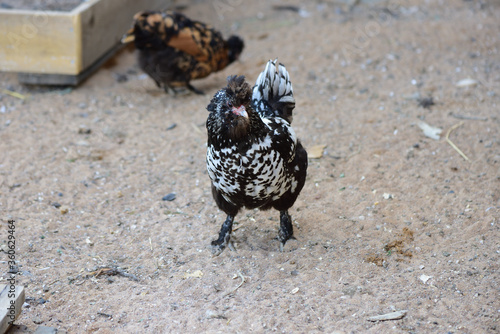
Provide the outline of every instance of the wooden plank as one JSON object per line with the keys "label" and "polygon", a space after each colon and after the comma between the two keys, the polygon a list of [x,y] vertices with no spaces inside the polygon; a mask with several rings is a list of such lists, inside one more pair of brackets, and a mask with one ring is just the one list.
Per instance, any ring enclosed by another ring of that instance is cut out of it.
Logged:
{"label": "wooden plank", "polygon": [[162,9],[165,5],[164,0],[87,0],[69,12],[13,10],[0,10],[0,71],[18,72],[22,83],[43,84],[76,85],[90,75],[96,68],[96,64],[102,64],[102,60],[110,55],[119,43],[124,33],[131,27],[133,14],[141,10],[151,10]]}
{"label": "wooden plank", "polygon": [[82,67],[78,54],[78,40],[75,36],[77,22],[74,16],[60,12],[49,12],[18,10],[0,10],[0,69],[4,71],[67,74],[78,73]]}
{"label": "wooden plank", "polygon": [[25,300],[25,294],[23,286],[16,286],[11,291],[11,285],[1,284],[0,287],[0,333],[5,333],[10,326],[10,323],[14,321],[17,318],[21,311],[22,306]]}
{"label": "wooden plank", "polygon": [[89,1],[78,7],[81,11],[82,36],[82,58],[83,68],[89,66],[105,53],[118,44],[126,31],[129,30],[132,24],[133,15],[137,12],[143,10],[154,10],[163,9],[166,3],[164,0],[144,0],[140,1],[132,0],[102,0],[100,1]]}
{"label": "wooden plank", "polygon": [[100,58],[94,62],[91,66],[87,67],[84,71],[76,75],[54,74],[26,73],[18,73],[18,81],[23,84],[42,85],[77,86],[86,79],[97,70],[103,64],[113,56],[116,52],[118,50],[124,47],[124,45],[120,43],[113,48]]}

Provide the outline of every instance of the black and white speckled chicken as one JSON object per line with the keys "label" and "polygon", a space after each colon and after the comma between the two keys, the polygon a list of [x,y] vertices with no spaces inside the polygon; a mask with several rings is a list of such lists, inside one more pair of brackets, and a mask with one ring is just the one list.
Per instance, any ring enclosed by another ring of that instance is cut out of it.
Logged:
{"label": "black and white speckled chicken", "polygon": [[244,46],[243,40],[236,36],[230,36],[228,40],[224,40],[221,34],[208,25],[191,19],[180,13],[172,11],[146,11],[135,14],[133,26],[122,39],[123,43],[133,42],[138,50],[138,60],[140,68],[150,76],[159,87],[163,87],[166,92],[176,93],[178,87],[186,87],[195,93],[202,94],[202,92],[191,85],[190,80],[203,78],[214,72],[220,71],[239,57]]}
{"label": "black and white speckled chicken", "polygon": [[296,200],[305,183],[308,161],[306,152],[291,126],[292,114],[295,104],[291,82],[286,68],[276,60],[268,62],[264,70],[259,76],[252,91],[244,76],[229,76],[227,86],[216,93],[207,107],[209,114],[206,125],[208,131],[207,168],[212,184],[212,193],[218,207],[228,215],[220,230],[218,239],[212,242],[212,252],[218,256],[227,246],[231,247],[230,239],[234,218],[241,208],[258,208],[262,210],[273,208],[280,212],[280,226],[278,236],[281,251],[285,244],[293,235],[292,219],[288,212]]}

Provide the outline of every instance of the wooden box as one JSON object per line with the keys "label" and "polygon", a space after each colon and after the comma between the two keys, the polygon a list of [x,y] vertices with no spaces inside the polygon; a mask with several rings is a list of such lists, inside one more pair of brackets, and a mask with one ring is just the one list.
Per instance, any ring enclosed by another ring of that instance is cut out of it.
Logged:
{"label": "wooden box", "polygon": [[0,9],[0,71],[17,72],[21,83],[35,84],[76,85],[87,77],[108,59],[120,46],[121,37],[131,27],[133,15],[139,11],[164,9],[169,2],[168,0],[86,0],[69,12],[23,10],[7,9]]}
{"label": "wooden box", "polygon": [[21,312],[22,307],[25,301],[25,292],[23,286],[10,285],[9,281],[6,279],[7,284],[0,284],[0,333],[5,333],[8,329],[10,327],[10,323],[14,322]]}

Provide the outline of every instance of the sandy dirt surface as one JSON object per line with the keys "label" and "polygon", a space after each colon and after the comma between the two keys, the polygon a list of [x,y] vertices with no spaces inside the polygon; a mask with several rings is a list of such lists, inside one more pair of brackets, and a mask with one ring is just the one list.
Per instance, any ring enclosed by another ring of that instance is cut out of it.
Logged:
{"label": "sandy dirt surface", "polygon": [[[8,220],[15,220],[17,283],[25,286],[27,299],[14,332],[32,332],[40,326],[50,326],[72,333],[183,333],[187,332],[230,333],[266,332],[305,333],[498,333],[500,329],[500,230],[500,3],[496,1],[359,1],[355,6],[343,1],[318,1],[299,6],[301,11],[272,9],[281,1],[192,3],[184,12],[191,17],[214,24],[226,36],[236,32],[247,43],[241,59],[220,73],[192,83],[207,95],[168,96],[137,68],[134,53],[126,49],[77,89],[21,86],[13,74],[0,74],[0,246],[6,251]],[[213,258],[209,247],[225,217],[213,201],[205,165],[207,104],[230,74],[244,74],[253,83],[267,60],[276,57],[288,67],[297,103],[293,126],[311,155],[306,184],[292,211],[296,238],[280,254],[277,236],[279,213],[246,210],[237,215],[234,236],[236,251],[227,250]],[[402,319],[374,322],[368,318],[396,311],[407,311]],[[421,122],[443,130],[436,140],[424,135]],[[0,252],[0,277],[9,278],[5,252]],[[448,142],[447,138],[465,155],[466,159]]]}

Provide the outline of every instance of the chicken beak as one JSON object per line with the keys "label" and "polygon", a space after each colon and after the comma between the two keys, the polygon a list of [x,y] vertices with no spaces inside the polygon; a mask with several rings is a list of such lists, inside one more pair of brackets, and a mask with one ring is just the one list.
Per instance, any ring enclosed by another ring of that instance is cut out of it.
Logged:
{"label": "chicken beak", "polygon": [[135,28],[132,28],[122,37],[121,42],[122,44],[126,44],[134,41],[135,40],[134,29]]}
{"label": "chicken beak", "polygon": [[233,114],[246,118],[248,118],[248,114],[245,108],[245,106],[241,105],[241,106],[237,108],[233,107],[232,106],[232,110]]}

